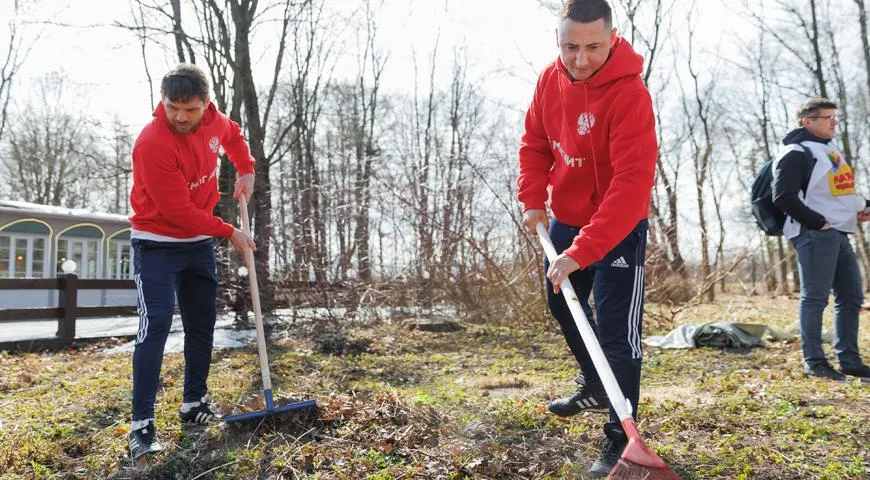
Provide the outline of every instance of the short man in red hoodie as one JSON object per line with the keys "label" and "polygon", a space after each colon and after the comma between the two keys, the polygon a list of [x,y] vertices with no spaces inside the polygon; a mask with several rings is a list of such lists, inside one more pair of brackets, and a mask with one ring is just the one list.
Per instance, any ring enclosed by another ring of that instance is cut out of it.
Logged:
{"label": "short man in red hoodie", "polygon": [[[519,155],[518,198],[524,209],[524,224],[534,233],[536,223],[550,224],[549,232],[560,257],[546,266],[548,303],[584,376],[579,389],[568,397],[551,402],[547,408],[558,416],[570,416],[586,409],[603,409],[610,404],[558,285],[569,277],[589,318],[621,388],[637,411],[641,364],[641,322],[644,300],[644,266],[648,213],[657,149],[654,115],[650,96],[641,78],[643,60],[612,26],[612,13],[607,0],[568,0],[562,8],[557,34],[560,57],[541,73],[527,115]],[[590,476],[605,476],[618,459],[628,441],[612,408],[602,451],[590,470]],[[549,222],[545,204],[548,200],[554,219]],[[594,293],[595,317],[587,300]]]}
{"label": "short man in red hoodie", "polygon": [[185,377],[180,418],[185,423],[205,423],[219,416],[211,410],[205,398],[212,351],[216,309],[217,282],[214,237],[227,238],[238,252],[255,248],[251,237],[211,213],[220,197],[217,184],[219,151],[222,146],[238,173],[234,196],[250,198],[254,183],[254,161],[238,124],[217,110],[209,98],[209,82],[204,72],[194,65],[181,64],[166,74],[161,83],[161,102],[153,112],[153,120],[143,128],[133,148],[133,186],[130,194],[134,275],[138,293],[139,328],[133,358],[132,421],[129,444],[132,458],[162,450],[155,433],[154,404],[158,387],[164,347],[169,332],[176,298],[180,309],[184,331]]}

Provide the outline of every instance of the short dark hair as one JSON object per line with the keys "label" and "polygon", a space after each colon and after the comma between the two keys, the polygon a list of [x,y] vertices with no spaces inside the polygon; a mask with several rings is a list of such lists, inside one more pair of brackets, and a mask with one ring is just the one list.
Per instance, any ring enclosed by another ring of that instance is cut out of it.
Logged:
{"label": "short dark hair", "polygon": [[819,110],[824,109],[837,109],[837,104],[825,98],[821,97],[817,97],[815,98],[811,98],[807,100],[797,109],[796,116],[799,125],[801,124],[803,119],[810,116]]}
{"label": "short dark hair", "polygon": [[604,19],[607,28],[612,28],[612,10],[607,0],[566,0],[560,11],[560,20],[569,19],[576,22],[585,23],[595,22],[599,19]]}
{"label": "short dark hair", "polygon": [[178,65],[168,72],[163,78],[161,82],[161,94],[173,102],[188,102],[195,98],[199,98],[205,102],[209,99],[210,83],[204,71],[194,64],[187,63],[183,63]]}

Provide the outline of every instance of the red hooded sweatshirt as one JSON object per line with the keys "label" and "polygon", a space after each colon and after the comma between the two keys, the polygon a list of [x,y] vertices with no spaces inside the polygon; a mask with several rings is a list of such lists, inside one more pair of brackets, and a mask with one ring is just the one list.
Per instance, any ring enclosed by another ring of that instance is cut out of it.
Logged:
{"label": "red hooded sweatshirt", "polygon": [[187,239],[203,236],[231,237],[235,228],[212,213],[220,197],[218,190],[218,153],[221,146],[240,174],[254,173],[254,160],[241,133],[239,125],[217,110],[213,103],[209,104],[198,127],[191,133],[180,133],[174,130],[168,122],[162,102],[153,112],[154,119],[144,127],[133,148],[133,183],[130,200],[133,211],[130,220],[134,230],[164,237]]}
{"label": "red hooded sweatshirt", "polygon": [[601,259],[631,232],[638,222],[647,217],[658,149],[651,98],[640,76],[644,61],[623,37],[618,37],[607,61],[589,80],[572,82],[560,58],[548,66],[540,76],[525,121],[525,129],[519,152],[518,198],[525,210],[544,208],[548,197],[553,215],[563,223],[582,229],[565,253],[585,268]]}

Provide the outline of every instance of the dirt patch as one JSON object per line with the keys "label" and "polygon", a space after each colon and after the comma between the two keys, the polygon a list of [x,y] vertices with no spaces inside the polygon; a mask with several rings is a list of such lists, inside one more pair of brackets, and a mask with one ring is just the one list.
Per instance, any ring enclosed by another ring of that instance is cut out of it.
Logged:
{"label": "dirt patch", "polygon": [[653,404],[662,403],[668,401],[677,401],[689,406],[709,405],[716,402],[714,396],[709,392],[697,389],[695,386],[689,385],[643,385],[641,390],[642,400],[643,403]]}

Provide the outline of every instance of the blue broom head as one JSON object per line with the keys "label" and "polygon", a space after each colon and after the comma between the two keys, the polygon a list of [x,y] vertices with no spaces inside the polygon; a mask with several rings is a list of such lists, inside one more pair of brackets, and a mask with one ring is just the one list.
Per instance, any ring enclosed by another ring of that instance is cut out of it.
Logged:
{"label": "blue broom head", "polygon": [[307,401],[296,402],[264,409],[224,417],[225,423],[234,423],[247,421],[272,415],[291,412],[304,411],[316,408],[316,400],[305,400]]}

